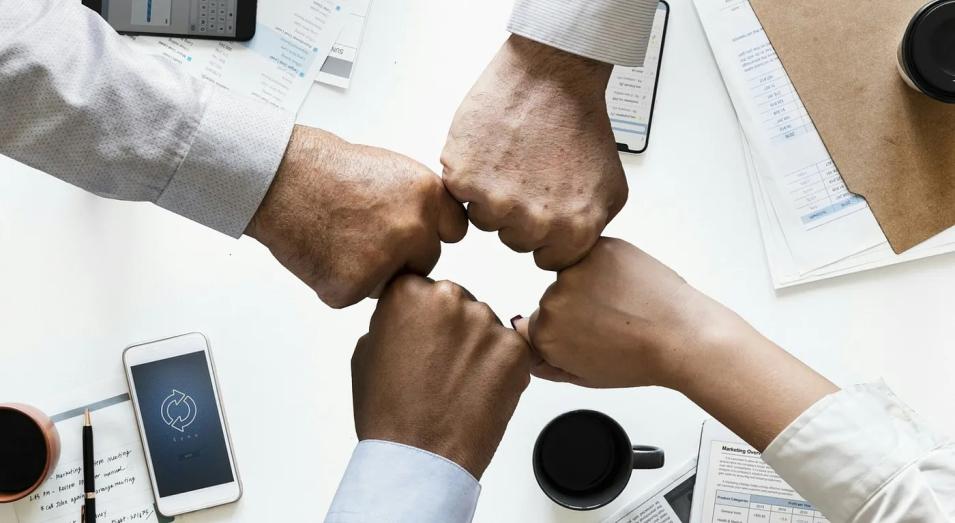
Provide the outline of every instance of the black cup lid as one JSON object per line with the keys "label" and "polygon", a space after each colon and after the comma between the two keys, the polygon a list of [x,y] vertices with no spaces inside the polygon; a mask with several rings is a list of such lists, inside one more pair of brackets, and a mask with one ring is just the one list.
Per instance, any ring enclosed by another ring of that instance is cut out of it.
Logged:
{"label": "black cup lid", "polygon": [[943,0],[927,4],[914,18],[907,31],[906,40],[906,55],[911,64],[910,75],[915,83],[928,94],[947,102],[955,102],[955,0]]}

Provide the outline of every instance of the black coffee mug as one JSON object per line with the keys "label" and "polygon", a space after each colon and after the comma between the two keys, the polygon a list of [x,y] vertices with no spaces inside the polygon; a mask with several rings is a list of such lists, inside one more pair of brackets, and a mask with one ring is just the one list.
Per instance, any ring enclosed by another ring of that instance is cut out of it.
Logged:
{"label": "black coffee mug", "polygon": [[24,404],[7,403],[0,405],[0,503],[12,502],[25,497],[38,488],[55,466],[60,453],[60,443],[56,427],[50,418],[36,408]]}
{"label": "black coffee mug", "polygon": [[561,506],[575,510],[592,510],[612,502],[625,488],[634,469],[648,469],[661,468],[664,464],[664,451],[654,446],[633,445],[623,428],[613,419],[605,414],[591,410],[575,410],[560,415],[547,424],[538,436],[533,453],[533,469],[539,486],[550,499]]}

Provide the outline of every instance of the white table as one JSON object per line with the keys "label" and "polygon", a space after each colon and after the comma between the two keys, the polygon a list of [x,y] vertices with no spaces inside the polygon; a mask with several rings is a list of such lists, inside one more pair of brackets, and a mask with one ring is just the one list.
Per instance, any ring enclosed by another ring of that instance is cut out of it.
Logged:
{"label": "white table", "polygon": [[[212,340],[246,494],[238,504],[183,517],[180,521],[316,521],[325,513],[355,442],[351,413],[349,359],[356,339],[365,332],[374,304],[370,300],[341,312],[328,309],[252,240],[234,241],[148,205],[104,201],[4,158],[0,170],[0,399],[25,401],[95,379],[121,375],[120,351],[131,343],[199,330]],[[955,394],[952,308],[955,304],[955,257],[944,256],[775,293],[771,288],[733,112],[690,0],[674,0],[649,152],[624,158],[631,189],[630,202],[606,232],[636,243],[677,269],[694,285],[737,310],[763,332],[840,384],[884,378],[903,398],[949,433],[955,433],[950,400]],[[486,474],[476,522],[597,521],[696,452],[703,413],[679,394],[660,389],[596,391],[534,381],[524,396],[495,459]],[[439,155],[454,109],[504,38],[510,1],[375,0],[352,89],[348,93],[316,86],[300,112],[300,122],[329,129],[352,141],[379,145],[408,154],[439,170]],[[539,492],[529,463],[538,430],[555,415],[576,408],[595,408],[618,418],[635,442],[663,445],[667,452],[667,470],[636,472],[626,492],[603,511],[575,513],[558,508]],[[511,253],[492,235],[472,229],[462,243],[447,248],[433,275],[461,282],[505,318],[530,311],[553,276],[536,269],[530,256]]]}

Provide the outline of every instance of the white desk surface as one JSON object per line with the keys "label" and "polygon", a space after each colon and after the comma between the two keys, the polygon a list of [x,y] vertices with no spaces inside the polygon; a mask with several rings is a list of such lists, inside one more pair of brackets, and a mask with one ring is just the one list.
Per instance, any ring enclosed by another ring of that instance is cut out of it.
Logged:
{"label": "white desk surface", "polygon": [[[120,352],[131,343],[199,330],[211,339],[245,490],[240,503],[178,518],[186,522],[317,521],[325,513],[356,441],[351,414],[349,359],[374,307],[372,300],[339,312],[325,307],[252,239],[235,241],[146,204],[117,203],[91,196],[7,159],[0,163],[0,401],[27,401],[56,389],[64,394],[85,380],[121,375]],[[673,0],[649,152],[623,158],[631,189],[630,201],[606,232],[635,243],[675,268],[693,284],[738,311],[760,330],[841,385],[883,377],[909,403],[945,431],[955,434],[950,398],[955,397],[955,256],[943,256],[774,293],[771,287],[733,111],[690,0]],[[535,380],[526,392],[484,480],[476,522],[599,521],[695,452],[703,413],[679,394],[661,389],[593,391]],[[316,86],[300,111],[299,122],[334,131],[348,140],[387,147],[417,158],[440,172],[439,155],[455,107],[506,36],[504,29],[511,1],[374,0],[352,88],[347,92]],[[635,472],[627,490],[609,507],[589,513],[575,513],[554,506],[537,488],[530,465],[531,449],[540,428],[558,413],[577,408],[598,408],[619,420],[635,442],[662,445],[667,453],[667,470]],[[463,243],[447,247],[433,275],[462,283],[503,317],[530,312],[553,275],[535,269],[531,256],[512,253],[494,235],[471,229]],[[9,518],[9,507],[0,507],[0,522]]]}

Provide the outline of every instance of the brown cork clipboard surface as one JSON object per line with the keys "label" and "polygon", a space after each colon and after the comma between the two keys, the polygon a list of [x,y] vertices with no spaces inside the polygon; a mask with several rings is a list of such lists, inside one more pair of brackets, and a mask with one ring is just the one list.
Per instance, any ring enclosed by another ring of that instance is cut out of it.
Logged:
{"label": "brown cork clipboard surface", "polygon": [[911,18],[926,1],[922,0],[749,0],[850,191],[865,198],[894,251],[901,253],[955,224],[955,105],[936,101],[906,85],[897,71],[897,47]]}

